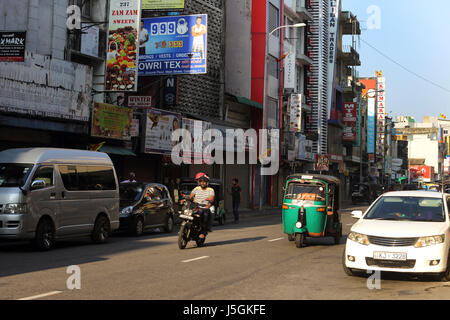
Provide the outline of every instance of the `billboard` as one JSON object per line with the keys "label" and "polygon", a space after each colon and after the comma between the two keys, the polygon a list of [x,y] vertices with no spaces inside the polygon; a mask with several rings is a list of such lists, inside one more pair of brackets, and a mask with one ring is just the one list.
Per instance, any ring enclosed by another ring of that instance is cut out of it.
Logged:
{"label": "billboard", "polygon": [[143,19],[143,27],[141,31],[139,54],[139,76],[164,75],[189,74],[203,74],[207,72],[207,14],[198,14],[200,15],[176,16],[158,17]]}
{"label": "billboard", "polygon": [[416,182],[420,180],[426,182],[430,182],[433,180],[434,176],[434,167],[422,165],[410,165],[409,168],[411,180],[412,181]]}
{"label": "billboard", "polygon": [[381,77],[377,77],[377,114],[376,118],[377,126],[376,152],[378,156],[383,156],[384,152],[385,138],[385,115],[386,111],[385,106],[385,78]]}
{"label": "billboard", "polygon": [[[137,69],[138,57],[137,50],[139,38],[138,33],[140,22],[140,0],[128,0],[125,2],[122,0],[110,0],[109,25],[105,79],[105,91],[124,91],[133,92],[137,91],[138,70]],[[126,3],[126,8],[123,7]]]}
{"label": "billboard", "polygon": [[343,140],[345,141],[350,141],[355,142],[357,138],[357,116],[358,104],[353,102],[349,102],[351,103],[344,103],[343,108],[343,123],[344,121]]}
{"label": "billboard", "polygon": [[133,117],[133,109],[129,108],[125,108],[113,105],[101,103],[94,103],[94,107],[92,120],[91,133],[92,136],[114,139],[126,140],[130,140]]}
{"label": "billboard", "polygon": [[171,154],[173,147],[178,142],[172,142],[172,132],[181,128],[181,115],[179,114],[163,110],[153,108],[148,110],[145,119],[144,129],[145,135],[143,146],[143,152],[146,153],[164,154],[168,155]]}
{"label": "billboard", "polygon": [[329,30],[328,35],[329,39],[327,43],[328,43],[328,76],[327,85],[328,83],[327,97],[328,119],[331,119],[331,108],[333,104],[333,99],[335,99],[335,79],[336,67],[337,49],[339,18],[340,4],[340,0],[328,0],[329,6],[329,11],[328,20]]}
{"label": "billboard", "polygon": [[0,62],[24,62],[25,51],[26,39],[26,31],[2,31],[0,34]]}
{"label": "billboard", "polygon": [[183,0],[142,0],[142,10],[183,10],[185,6],[185,1]]}
{"label": "billboard", "polygon": [[367,111],[367,154],[375,154],[375,128],[376,122],[375,124],[376,118],[376,94],[377,82],[376,78],[367,78],[365,79],[360,79],[360,82],[363,83],[366,88],[362,90],[363,97],[367,98],[367,104],[368,102]]}

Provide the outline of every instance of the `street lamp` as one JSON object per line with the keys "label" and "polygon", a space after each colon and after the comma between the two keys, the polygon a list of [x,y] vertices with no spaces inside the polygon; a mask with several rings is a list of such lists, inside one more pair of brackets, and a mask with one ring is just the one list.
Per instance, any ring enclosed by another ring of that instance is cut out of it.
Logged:
{"label": "street lamp", "polygon": [[[268,64],[269,44],[269,40],[272,34],[278,30],[291,27],[294,28],[304,27],[307,25],[304,23],[296,23],[298,24],[280,26],[276,28],[267,34],[265,43],[264,76],[264,85],[263,106],[263,110],[262,129],[267,129],[267,105],[266,107],[267,102],[268,76],[267,68]],[[261,175],[260,188],[259,210],[263,209],[262,208],[263,197],[264,187],[264,180]]]}

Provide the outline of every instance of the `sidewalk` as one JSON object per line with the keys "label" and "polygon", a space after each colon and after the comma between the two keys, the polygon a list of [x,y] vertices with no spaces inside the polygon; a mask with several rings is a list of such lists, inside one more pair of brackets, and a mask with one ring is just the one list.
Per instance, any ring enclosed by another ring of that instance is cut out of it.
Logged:
{"label": "sidewalk", "polygon": [[[242,219],[246,219],[252,217],[260,217],[264,216],[281,215],[282,208],[281,207],[266,208],[262,208],[262,210],[256,209],[255,210],[246,208],[240,209],[239,210],[239,216],[240,220]],[[232,211],[227,211],[227,221],[233,221],[234,217]]]}

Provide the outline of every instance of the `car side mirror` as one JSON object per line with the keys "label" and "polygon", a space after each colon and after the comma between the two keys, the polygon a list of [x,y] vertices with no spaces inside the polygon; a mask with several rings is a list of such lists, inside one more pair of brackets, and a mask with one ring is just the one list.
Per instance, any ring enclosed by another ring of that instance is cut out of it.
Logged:
{"label": "car side mirror", "polygon": [[42,180],[36,179],[38,180],[34,180],[31,185],[31,190],[36,190],[40,189],[45,188],[45,184],[46,185],[44,180]]}
{"label": "car side mirror", "polygon": [[356,219],[361,219],[363,215],[363,212],[361,211],[352,211],[352,217]]}

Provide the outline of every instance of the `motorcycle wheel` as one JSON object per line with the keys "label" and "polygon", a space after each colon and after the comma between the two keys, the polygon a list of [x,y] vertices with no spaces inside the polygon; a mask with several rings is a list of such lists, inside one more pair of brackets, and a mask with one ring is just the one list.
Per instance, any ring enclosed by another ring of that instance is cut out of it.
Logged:
{"label": "motorcycle wheel", "polygon": [[178,236],[178,245],[180,249],[184,249],[186,246],[188,242],[188,240],[186,237],[187,230],[186,226],[186,222],[183,222],[180,228],[180,230]]}

